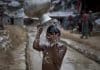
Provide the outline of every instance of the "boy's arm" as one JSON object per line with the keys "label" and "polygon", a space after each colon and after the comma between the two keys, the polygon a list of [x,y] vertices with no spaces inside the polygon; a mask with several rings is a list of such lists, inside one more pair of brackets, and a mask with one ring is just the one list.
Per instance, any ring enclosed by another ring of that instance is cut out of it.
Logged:
{"label": "boy's arm", "polygon": [[33,48],[39,51],[42,51],[42,49],[39,44],[40,42],[40,36],[43,30],[43,28],[40,24],[37,28],[37,33],[35,39],[33,43]]}

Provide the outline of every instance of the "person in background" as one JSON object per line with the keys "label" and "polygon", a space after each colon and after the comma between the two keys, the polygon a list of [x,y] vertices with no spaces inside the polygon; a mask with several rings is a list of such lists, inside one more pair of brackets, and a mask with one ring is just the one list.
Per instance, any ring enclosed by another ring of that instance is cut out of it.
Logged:
{"label": "person in background", "polygon": [[94,18],[92,14],[92,11],[90,9],[89,14],[89,36],[92,36],[92,34],[94,23]]}
{"label": "person in background", "polygon": [[4,10],[3,6],[0,5],[0,30],[4,30],[4,26],[3,21]]}
{"label": "person in background", "polygon": [[88,14],[84,12],[82,15],[82,34],[81,38],[85,37],[87,40],[89,33],[89,15]]}
{"label": "person in background", "polygon": [[67,50],[67,47],[60,43],[59,42],[61,34],[60,30],[56,27],[54,25],[50,25],[47,29],[46,36],[45,36],[48,43],[48,45],[45,44],[41,45],[40,44],[40,36],[43,30],[43,28],[40,24],[37,28],[37,33],[35,39],[33,43],[33,48],[39,51],[42,51],[43,53],[42,69],[43,70],[60,70],[62,63],[64,57]]}

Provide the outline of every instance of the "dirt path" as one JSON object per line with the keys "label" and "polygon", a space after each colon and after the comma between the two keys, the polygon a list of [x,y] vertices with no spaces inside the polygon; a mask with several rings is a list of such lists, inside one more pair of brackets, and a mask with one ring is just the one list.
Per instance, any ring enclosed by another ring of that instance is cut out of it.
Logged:
{"label": "dirt path", "polygon": [[71,39],[72,40],[83,44],[88,45],[92,48],[96,50],[99,50],[100,52],[100,35],[99,35],[95,36],[97,35],[87,38],[89,39],[80,39],[81,34],[80,36],[80,34],[70,33],[70,31],[66,31],[62,29],[61,30],[63,39],[64,38]]}
{"label": "dirt path", "polygon": [[[0,52],[0,70],[26,70],[26,66],[25,55],[26,42],[27,36],[26,35],[26,31],[22,28],[18,26],[7,26],[5,30],[6,30],[8,35],[7,38],[8,38],[5,42],[4,44],[2,43],[4,45],[6,42],[10,41],[11,42],[6,45],[5,44],[5,48],[6,50],[1,49]],[[10,45],[8,48],[7,45],[8,45],[10,44]],[[2,47],[1,45],[0,48]],[[5,35],[4,37],[6,37]]]}

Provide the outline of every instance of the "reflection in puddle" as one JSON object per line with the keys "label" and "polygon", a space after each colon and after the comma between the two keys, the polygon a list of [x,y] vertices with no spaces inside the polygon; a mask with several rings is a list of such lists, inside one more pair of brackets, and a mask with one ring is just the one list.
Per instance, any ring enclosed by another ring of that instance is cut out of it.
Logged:
{"label": "reflection in puddle", "polygon": [[[100,70],[100,65],[93,61],[89,59],[83,55],[74,50],[70,48],[69,47],[66,55],[67,56],[65,56],[63,64],[64,64],[65,68],[61,69],[64,70],[65,70],[66,66],[68,66],[68,64],[71,65],[70,67],[71,69],[67,69],[70,70]],[[73,66],[74,69],[72,69],[72,67]]]}

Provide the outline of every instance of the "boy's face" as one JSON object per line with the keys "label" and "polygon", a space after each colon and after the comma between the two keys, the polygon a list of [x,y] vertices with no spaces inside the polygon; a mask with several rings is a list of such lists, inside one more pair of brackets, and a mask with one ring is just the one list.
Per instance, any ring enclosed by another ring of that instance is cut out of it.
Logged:
{"label": "boy's face", "polygon": [[57,42],[60,40],[60,36],[59,33],[51,33],[53,34],[47,33],[46,37],[48,40],[48,41],[52,43]]}

